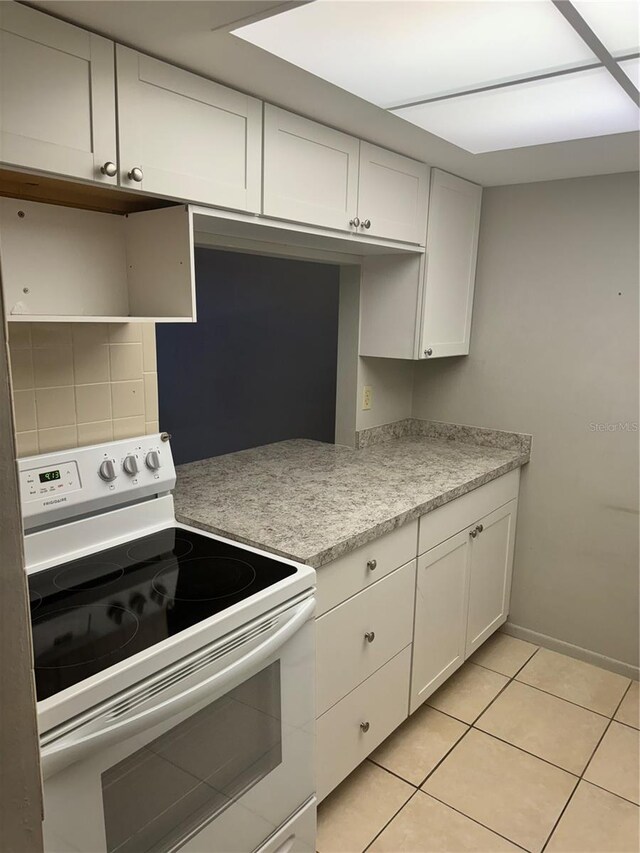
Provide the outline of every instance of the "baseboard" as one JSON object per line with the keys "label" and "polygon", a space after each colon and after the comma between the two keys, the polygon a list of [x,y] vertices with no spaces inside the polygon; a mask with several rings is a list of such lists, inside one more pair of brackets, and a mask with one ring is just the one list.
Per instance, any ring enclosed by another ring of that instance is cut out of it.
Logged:
{"label": "baseboard", "polygon": [[503,633],[564,654],[638,681],[640,674],[640,668],[572,644],[514,624],[510,622],[506,622],[501,629]]}

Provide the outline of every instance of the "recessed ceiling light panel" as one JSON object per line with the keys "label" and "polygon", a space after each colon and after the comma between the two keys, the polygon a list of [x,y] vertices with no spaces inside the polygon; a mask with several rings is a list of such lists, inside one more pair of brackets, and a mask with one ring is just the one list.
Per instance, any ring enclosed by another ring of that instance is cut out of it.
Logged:
{"label": "recessed ceiling light panel", "polygon": [[235,35],[377,105],[387,107],[513,79],[575,67],[596,61],[592,52],[549,0],[446,0],[316,0],[310,3],[235,30]]}
{"label": "recessed ceiling light panel", "polygon": [[637,0],[574,0],[573,4],[581,16],[612,55],[619,56],[640,51],[640,5]]}
{"label": "recessed ceiling light panel", "polygon": [[631,60],[624,61],[619,63],[620,66],[638,89],[640,89],[640,59],[636,58]]}
{"label": "recessed ceiling light panel", "polygon": [[394,111],[400,117],[473,153],[479,153],[640,130],[640,111],[604,67],[439,101]]}

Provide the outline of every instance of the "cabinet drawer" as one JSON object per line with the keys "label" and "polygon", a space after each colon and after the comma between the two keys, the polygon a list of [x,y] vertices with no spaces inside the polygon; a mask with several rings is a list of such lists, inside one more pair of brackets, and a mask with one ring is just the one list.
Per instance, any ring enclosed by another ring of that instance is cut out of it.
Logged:
{"label": "cabinet drawer", "polygon": [[484,516],[518,496],[520,469],[518,468],[456,499],[421,517],[419,521],[418,554],[422,554],[468,526],[472,525]]}
{"label": "cabinet drawer", "polygon": [[320,716],[412,641],[416,560],[412,561],[317,620],[317,711]]}
{"label": "cabinet drawer", "polygon": [[[416,554],[417,530],[418,521],[416,520],[376,539],[317,570],[317,612],[319,616],[377,581],[395,569],[415,558]],[[375,562],[375,569],[370,567]]]}
{"label": "cabinet drawer", "polygon": [[[392,732],[407,718],[411,655],[411,645],[407,647],[342,700],[317,720],[317,800],[322,800]],[[360,724],[368,724],[368,731],[363,731]]]}

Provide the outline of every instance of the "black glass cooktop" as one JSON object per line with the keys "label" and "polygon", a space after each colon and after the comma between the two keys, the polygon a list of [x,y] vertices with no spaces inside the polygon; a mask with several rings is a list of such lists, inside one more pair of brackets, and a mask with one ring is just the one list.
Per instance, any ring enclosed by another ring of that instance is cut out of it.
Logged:
{"label": "black glass cooktop", "polygon": [[29,576],[37,698],[42,700],[219,612],[295,573],[295,568],[280,562],[181,528],[169,528],[159,532]]}

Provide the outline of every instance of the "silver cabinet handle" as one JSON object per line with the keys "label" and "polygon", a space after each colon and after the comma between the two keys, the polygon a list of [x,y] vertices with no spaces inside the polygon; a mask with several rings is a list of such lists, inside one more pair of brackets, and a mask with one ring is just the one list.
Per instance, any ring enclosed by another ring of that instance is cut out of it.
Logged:
{"label": "silver cabinet handle", "polygon": [[357,216],[355,217],[349,221],[350,226],[357,228],[360,226],[360,220]]}
{"label": "silver cabinet handle", "polygon": [[377,567],[377,560],[373,559],[367,561],[367,567],[370,571],[374,571]]}
{"label": "silver cabinet handle", "polygon": [[367,721],[360,723],[360,728],[363,733],[364,733],[368,732],[370,727],[370,723]]}
{"label": "silver cabinet handle", "polygon": [[477,528],[478,533],[482,533],[484,528],[482,524],[478,524],[476,530]]}
{"label": "silver cabinet handle", "polygon": [[371,631],[364,634],[364,637],[368,643],[372,643],[374,641],[375,637],[375,632]]}
{"label": "silver cabinet handle", "polygon": [[472,538],[476,538],[478,534],[478,532],[477,527],[470,531],[470,535]]}
{"label": "silver cabinet handle", "polygon": [[128,178],[133,181],[138,182],[142,182],[143,178],[143,170],[139,167],[133,167],[128,173]]}
{"label": "silver cabinet handle", "polygon": [[104,175],[110,177],[115,177],[117,173],[117,167],[115,163],[111,161],[106,161],[102,166],[99,171]]}
{"label": "silver cabinet handle", "polygon": [[368,219],[364,220],[362,220],[361,225],[362,228],[369,229],[371,226],[371,221]]}
{"label": "silver cabinet handle", "polygon": [[424,350],[424,356],[426,357],[430,357],[433,353],[433,349],[430,347],[429,347]]}

